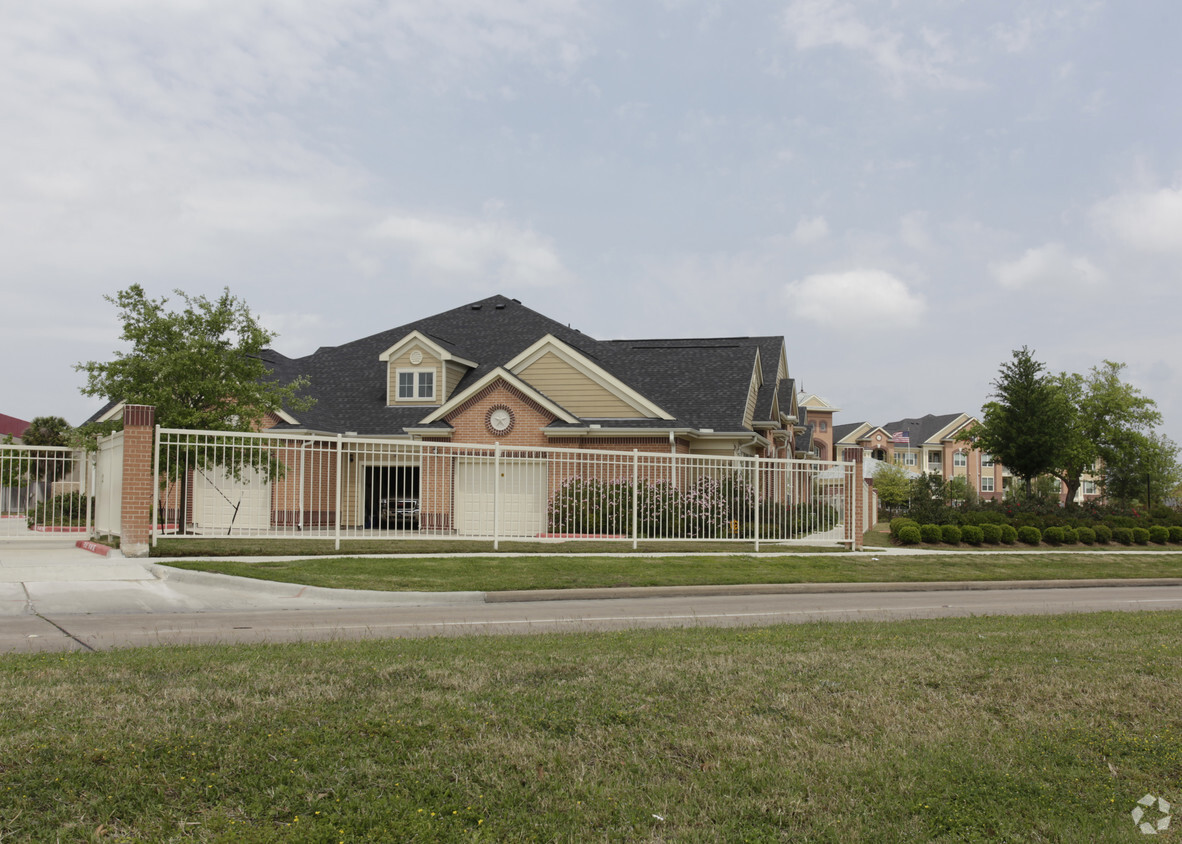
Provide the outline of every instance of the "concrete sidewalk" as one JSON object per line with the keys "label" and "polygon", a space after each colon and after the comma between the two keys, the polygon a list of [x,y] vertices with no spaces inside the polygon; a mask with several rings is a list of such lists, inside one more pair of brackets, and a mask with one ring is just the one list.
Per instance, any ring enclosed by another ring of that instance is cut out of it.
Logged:
{"label": "concrete sidewalk", "polygon": [[437,593],[337,590],[168,568],[148,560],[126,559],[116,551],[105,557],[75,547],[74,540],[9,543],[0,544],[0,617],[35,615],[132,614],[215,612],[254,610],[261,612],[290,609],[325,609],[399,607],[483,603],[482,592]]}

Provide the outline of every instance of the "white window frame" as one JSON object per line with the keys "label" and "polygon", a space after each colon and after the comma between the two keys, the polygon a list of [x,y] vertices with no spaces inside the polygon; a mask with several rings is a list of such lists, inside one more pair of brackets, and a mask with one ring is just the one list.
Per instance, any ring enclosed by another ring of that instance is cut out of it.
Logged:
{"label": "white window frame", "polygon": [[1095,480],[1081,480],[1081,494],[1086,495],[1093,495],[1097,494],[1097,485]]}
{"label": "white window frame", "polygon": [[967,454],[962,451],[957,451],[953,453],[953,464],[954,468],[960,468],[967,467]]}
{"label": "white window frame", "polygon": [[987,453],[983,453],[981,459],[981,464],[983,468],[989,468],[993,467],[995,463],[993,455]]}
{"label": "white window frame", "polygon": [[909,466],[916,466],[918,463],[918,457],[916,453],[912,451],[897,452],[900,465]]}
{"label": "white window frame", "polygon": [[[436,397],[436,367],[409,367],[396,369],[395,390],[395,401],[400,402],[425,402],[434,401]],[[412,389],[413,395],[408,397],[402,395],[402,377],[405,373],[412,376]],[[431,375],[431,389],[429,394],[423,391],[423,375]]]}
{"label": "white window frame", "polygon": [[980,478],[980,492],[995,492],[995,480],[993,476],[989,475],[985,475]]}

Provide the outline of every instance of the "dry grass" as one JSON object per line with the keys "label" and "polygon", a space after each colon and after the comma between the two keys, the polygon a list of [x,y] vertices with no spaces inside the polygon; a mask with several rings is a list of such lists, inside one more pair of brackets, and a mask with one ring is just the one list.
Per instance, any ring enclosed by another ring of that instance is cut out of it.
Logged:
{"label": "dry grass", "polygon": [[1129,810],[1146,791],[1178,802],[1182,770],[1182,613],[1157,613],[790,626],[739,630],[646,631],[591,635],[153,650],[0,659],[0,835],[16,840],[357,841],[674,841],[1133,841]]}

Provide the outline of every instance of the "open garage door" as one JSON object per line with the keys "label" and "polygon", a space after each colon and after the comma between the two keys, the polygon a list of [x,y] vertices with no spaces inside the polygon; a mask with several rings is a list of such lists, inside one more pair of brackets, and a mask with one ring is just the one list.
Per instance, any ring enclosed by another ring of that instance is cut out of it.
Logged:
{"label": "open garage door", "polygon": [[456,516],[457,532],[462,535],[494,536],[494,499],[498,500],[500,511],[499,537],[534,537],[546,531],[547,465],[543,460],[501,460],[500,464],[499,495],[493,461],[489,460],[458,461],[456,473]]}
{"label": "open garage door", "polygon": [[192,523],[196,531],[208,535],[226,535],[268,531],[271,526],[271,485],[263,472],[249,468],[243,469],[241,482],[220,467],[193,471],[193,484]]}

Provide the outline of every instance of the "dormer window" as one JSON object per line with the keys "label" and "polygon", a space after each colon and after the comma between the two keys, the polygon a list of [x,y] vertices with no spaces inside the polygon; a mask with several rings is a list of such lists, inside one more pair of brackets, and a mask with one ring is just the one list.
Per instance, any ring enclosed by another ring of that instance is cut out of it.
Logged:
{"label": "dormer window", "polygon": [[400,369],[397,374],[398,378],[398,385],[397,400],[402,401],[433,401],[435,397],[435,369]]}

